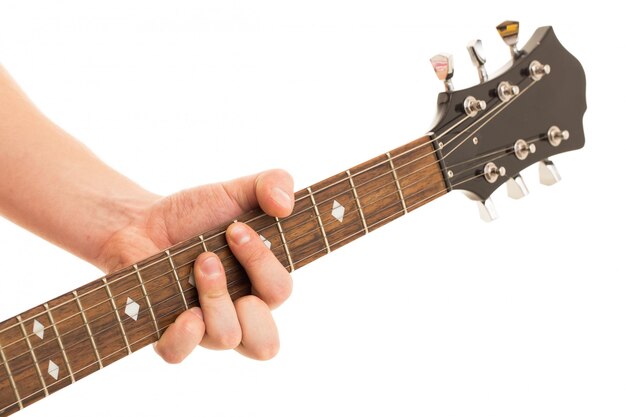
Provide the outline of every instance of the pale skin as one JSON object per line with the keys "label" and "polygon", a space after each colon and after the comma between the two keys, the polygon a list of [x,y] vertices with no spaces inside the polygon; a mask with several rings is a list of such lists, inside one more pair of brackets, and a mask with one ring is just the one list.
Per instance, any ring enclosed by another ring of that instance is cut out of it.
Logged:
{"label": "pale skin", "polygon": [[[4,69],[0,65],[0,215],[31,231],[91,263],[107,273],[135,263],[172,245],[223,224],[258,206],[270,216],[283,217],[291,213],[294,203],[292,178],[283,170],[272,170],[222,183],[201,186],[164,197],[147,191],[104,163],[83,145],[48,119],[36,108]],[[230,248],[251,279],[254,294],[240,298],[233,303],[227,291],[224,269],[218,257],[212,253],[203,253],[197,258],[194,269],[200,306],[183,312],[154,345],[155,351],[168,363],[179,363],[198,345],[212,349],[234,349],[245,356],[262,360],[269,359],[277,354],[279,346],[278,332],[270,311],[288,299],[292,289],[291,277],[251,228],[242,223],[232,223],[225,234]]]}

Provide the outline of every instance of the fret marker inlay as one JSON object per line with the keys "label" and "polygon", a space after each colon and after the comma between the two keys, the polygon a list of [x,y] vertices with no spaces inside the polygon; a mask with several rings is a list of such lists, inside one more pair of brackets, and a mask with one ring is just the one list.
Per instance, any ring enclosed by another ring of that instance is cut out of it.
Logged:
{"label": "fret marker inlay", "polygon": [[338,201],[334,200],[333,203],[332,212],[331,212],[333,216],[334,217],[340,222],[342,222],[344,217],[345,209]]}
{"label": "fret marker inlay", "polygon": [[41,339],[43,340],[44,336],[45,330],[44,326],[37,320],[35,319],[33,323],[33,333]]}
{"label": "fret marker inlay", "polygon": [[125,314],[132,318],[133,320],[137,321],[140,307],[139,304],[138,304],[129,297],[127,297],[125,312]]}
{"label": "fret marker inlay", "polygon": [[196,287],[195,277],[193,269],[190,272],[188,281],[191,286]]}
{"label": "fret marker inlay", "polygon": [[50,359],[48,366],[48,374],[52,376],[55,380],[58,380],[59,372],[59,367],[51,360]]}
{"label": "fret marker inlay", "polygon": [[272,243],[268,239],[261,235],[259,235],[261,240],[268,249],[271,249]]}

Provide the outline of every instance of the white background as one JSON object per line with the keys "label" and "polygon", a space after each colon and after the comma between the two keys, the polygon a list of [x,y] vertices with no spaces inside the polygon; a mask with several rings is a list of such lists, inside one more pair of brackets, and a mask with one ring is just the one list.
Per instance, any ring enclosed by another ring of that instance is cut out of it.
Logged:
{"label": "white background", "polygon": [[[149,347],[22,411],[20,416],[202,415],[213,416],[425,415],[432,416],[623,416],[626,412],[626,288],[622,258],[625,227],[620,178],[625,139],[621,133],[623,37],[617,11],[601,0],[580,8],[571,3],[479,1],[450,2],[292,1],[5,1],[0,2],[0,60],[44,112],[113,166],[149,189],[164,194],[206,182],[219,181],[273,167],[289,169],[299,189],[423,135],[429,129],[441,84],[436,80],[427,58],[444,50],[456,54],[456,88],[472,86],[478,80],[464,48],[468,39],[483,38],[491,73],[506,62],[509,53],[493,27],[505,19],[520,19],[522,45],[537,26],[553,25],[562,44],[583,62],[587,76],[586,148],[554,158],[565,180],[550,188],[538,184],[535,166],[524,176],[532,194],[522,201],[509,200],[502,189],[493,195],[501,218],[488,225],[479,220],[474,204],[455,192],[294,273],[295,294],[275,315],[281,331],[282,350],[276,359],[262,363],[245,359],[232,352],[196,351],[182,366],[165,366]],[[7,318],[101,276],[100,271],[3,220],[0,224],[0,319]]]}

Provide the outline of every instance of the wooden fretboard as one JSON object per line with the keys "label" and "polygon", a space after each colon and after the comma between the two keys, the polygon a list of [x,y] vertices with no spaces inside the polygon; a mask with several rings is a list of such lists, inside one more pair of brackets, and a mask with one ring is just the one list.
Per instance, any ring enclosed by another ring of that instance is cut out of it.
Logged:
{"label": "wooden fretboard", "polygon": [[[194,259],[203,251],[212,251],[219,255],[227,272],[229,291],[234,299],[250,292],[250,284],[244,271],[227,247],[224,234],[225,226],[191,239],[129,267],[79,288],[0,323],[0,416],[6,416],[50,394],[155,341],[182,311],[198,304],[192,272]],[[292,215],[282,219],[267,216],[259,211],[252,212],[236,220],[246,222],[257,232],[287,270],[293,271],[447,192],[437,155],[427,136],[352,168],[296,193],[296,202]]]}

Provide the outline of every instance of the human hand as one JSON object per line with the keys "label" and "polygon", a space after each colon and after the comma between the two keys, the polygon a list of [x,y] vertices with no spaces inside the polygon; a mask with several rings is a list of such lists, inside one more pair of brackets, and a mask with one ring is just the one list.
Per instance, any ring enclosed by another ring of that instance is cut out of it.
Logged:
{"label": "human hand", "polygon": [[[168,363],[179,363],[198,345],[212,349],[234,349],[245,356],[263,360],[272,358],[277,353],[279,346],[278,333],[270,311],[277,307],[291,294],[292,283],[290,275],[252,229],[240,222],[229,225],[226,236],[230,249],[246,271],[251,280],[254,294],[242,297],[233,302],[227,290],[224,268],[215,253],[203,253],[196,260],[194,271],[200,306],[184,311],[165,332],[155,346],[156,352]],[[292,179],[285,171],[273,170],[227,182],[203,186],[183,191],[164,198],[156,198],[149,204],[137,210],[128,224],[112,235],[102,247],[97,261],[108,272],[130,265],[179,242],[222,224],[258,206],[270,216],[283,217],[290,214],[294,205]]]}

